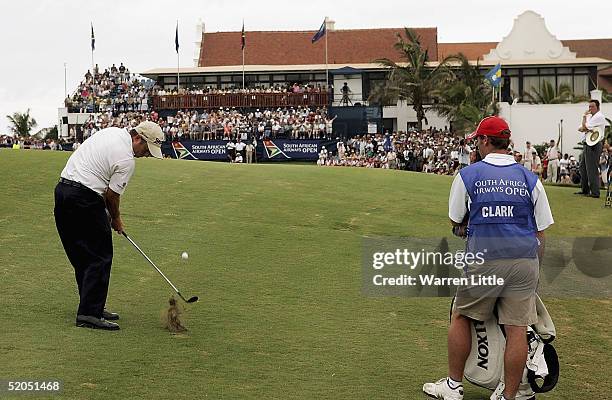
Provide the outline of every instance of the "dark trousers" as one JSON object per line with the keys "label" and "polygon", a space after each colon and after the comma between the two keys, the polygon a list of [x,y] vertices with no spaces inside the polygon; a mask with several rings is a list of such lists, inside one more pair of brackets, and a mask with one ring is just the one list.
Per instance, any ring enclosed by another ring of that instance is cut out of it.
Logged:
{"label": "dark trousers", "polygon": [[54,211],[56,226],[64,248],[69,260],[74,268],[80,301],[77,314],[101,318],[106,301],[109,283],[113,253],[111,229],[104,202],[101,196],[89,189],[75,187],[59,182],[55,189],[55,206]]}
{"label": "dark trousers", "polygon": [[599,160],[603,147],[603,142],[600,142],[593,146],[583,145],[583,151],[580,157],[580,171],[582,192],[588,194],[590,193],[596,196],[600,196],[600,185]]}

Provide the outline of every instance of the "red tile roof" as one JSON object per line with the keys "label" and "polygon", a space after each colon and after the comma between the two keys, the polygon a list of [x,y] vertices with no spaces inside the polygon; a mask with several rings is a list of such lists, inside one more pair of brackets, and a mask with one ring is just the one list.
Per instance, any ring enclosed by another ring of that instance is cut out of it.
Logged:
{"label": "red tile roof", "polygon": [[[612,61],[612,39],[582,39],[580,40],[562,40],[563,45],[569,47],[571,51],[576,52],[576,56],[580,58],[594,57],[598,57]],[[449,55],[461,52],[471,60],[476,60],[482,57],[497,46],[497,42],[475,42],[471,43],[438,43],[438,58],[441,59]]]}
{"label": "red tile roof", "polygon": [[[310,42],[316,31],[248,31],[246,36],[245,65],[298,65],[321,64],[325,63],[325,38],[320,39],[315,45]],[[397,34],[405,32],[403,28],[387,28],[383,29],[357,29],[328,31],[328,64],[348,64],[371,63],[376,59],[385,57],[397,61],[402,61],[393,46],[397,40]],[[242,65],[241,32],[236,32],[216,32],[203,34],[199,62],[199,67]],[[430,61],[440,60],[446,56],[461,52],[471,60],[480,59],[497,46],[497,42],[437,43],[437,28],[414,28],[422,43],[429,51]],[[577,57],[597,57],[612,60],[612,39],[584,39],[580,40],[562,40],[563,44],[577,53]]]}
{"label": "red tile roof", "polygon": [[[325,38],[320,39],[315,45],[310,42],[316,31],[251,31],[246,33],[245,65],[304,65],[325,63]],[[393,28],[389,29],[328,30],[328,64],[347,64],[370,63],[379,58],[389,58],[395,61],[401,61],[398,52],[392,47],[397,40],[397,34],[404,32],[403,28]],[[199,67],[242,65],[241,40],[241,32],[203,33],[199,63]],[[430,61],[437,61],[438,52],[437,35],[437,28],[415,28],[416,33],[420,36],[422,44],[428,49]]]}
{"label": "red tile roof", "polygon": [[570,50],[576,52],[578,57],[598,57],[609,60],[612,60],[612,39],[584,39],[582,40],[562,40],[562,43],[570,48]]}
{"label": "red tile roof", "polygon": [[478,43],[438,43],[438,59],[442,60],[444,57],[457,54],[461,52],[470,60],[474,60],[481,59],[483,55],[489,53],[489,51],[497,46],[497,42],[482,42]]}

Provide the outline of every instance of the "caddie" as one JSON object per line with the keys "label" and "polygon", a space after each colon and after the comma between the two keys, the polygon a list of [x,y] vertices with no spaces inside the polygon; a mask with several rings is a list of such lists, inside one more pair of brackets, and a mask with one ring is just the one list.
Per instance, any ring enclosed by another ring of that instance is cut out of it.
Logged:
{"label": "caddie", "polygon": [[[528,349],[526,335],[527,327],[537,322],[536,303],[536,291],[539,275],[539,260],[544,254],[544,230],[554,223],[544,188],[537,176],[516,162],[512,155],[507,154],[511,132],[506,121],[498,116],[483,118],[475,131],[466,138],[474,141],[483,160],[460,170],[452,184],[449,201],[449,215],[455,234],[467,237],[466,252],[481,253],[485,263],[474,263],[465,267],[463,273],[467,276],[494,276],[503,278],[503,285],[458,286],[448,336],[448,376],[434,383],[426,383],[422,390],[428,395],[437,399],[462,400],[464,391],[462,383],[466,361],[471,351],[471,320],[485,321],[491,317],[496,306],[500,325],[504,325],[506,336],[506,347],[504,357],[505,390],[496,399],[514,399],[525,368]],[[466,228],[463,221],[469,212],[469,218]]]}

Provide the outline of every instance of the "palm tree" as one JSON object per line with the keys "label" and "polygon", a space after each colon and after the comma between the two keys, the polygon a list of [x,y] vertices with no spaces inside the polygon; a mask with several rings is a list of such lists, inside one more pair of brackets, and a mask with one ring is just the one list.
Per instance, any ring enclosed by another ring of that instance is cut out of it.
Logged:
{"label": "palm tree", "polygon": [[394,47],[400,54],[407,64],[403,66],[387,58],[374,60],[380,64],[389,68],[388,78],[384,85],[374,89],[369,97],[370,102],[384,105],[399,101],[404,101],[411,104],[417,115],[418,129],[421,130],[423,119],[427,123],[425,106],[432,98],[432,94],[439,84],[450,77],[450,71],[447,66],[446,59],[441,61],[436,67],[432,68],[427,65],[429,59],[427,50],[422,47],[419,36],[410,28],[405,28],[405,39],[401,34],[397,34],[398,40]]}
{"label": "palm tree", "polygon": [[29,136],[32,129],[37,126],[36,120],[30,116],[30,108],[24,113],[15,112],[12,116],[8,115],[6,116],[10,123],[9,129],[12,131],[15,136]]}
{"label": "palm tree", "polygon": [[434,93],[436,100],[432,107],[439,115],[446,118],[452,124],[454,132],[465,133],[474,128],[483,117],[490,115],[496,115],[498,111],[497,104],[491,102],[492,88],[485,80],[479,70],[478,65],[474,66],[470,64],[468,59],[460,52],[459,54],[449,57],[449,62],[458,63],[458,67],[452,69],[452,79],[445,81]]}

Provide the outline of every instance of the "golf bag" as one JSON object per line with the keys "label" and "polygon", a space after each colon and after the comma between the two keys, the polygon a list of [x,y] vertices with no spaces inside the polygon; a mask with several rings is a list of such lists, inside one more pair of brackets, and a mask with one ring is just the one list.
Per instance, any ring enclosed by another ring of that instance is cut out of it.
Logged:
{"label": "golf bag", "polygon": [[[537,306],[538,322],[531,326],[527,327],[528,355],[523,377],[515,400],[529,400],[534,399],[536,393],[548,392],[554,388],[559,376],[559,363],[557,354],[551,343],[555,338],[556,330],[549,314],[541,299],[537,296]],[[503,327],[498,324],[497,315],[487,321],[472,321],[472,343],[471,352],[466,362],[464,376],[471,383],[494,391],[491,397],[493,399],[504,390],[504,372],[503,368],[505,345],[506,341]]]}

